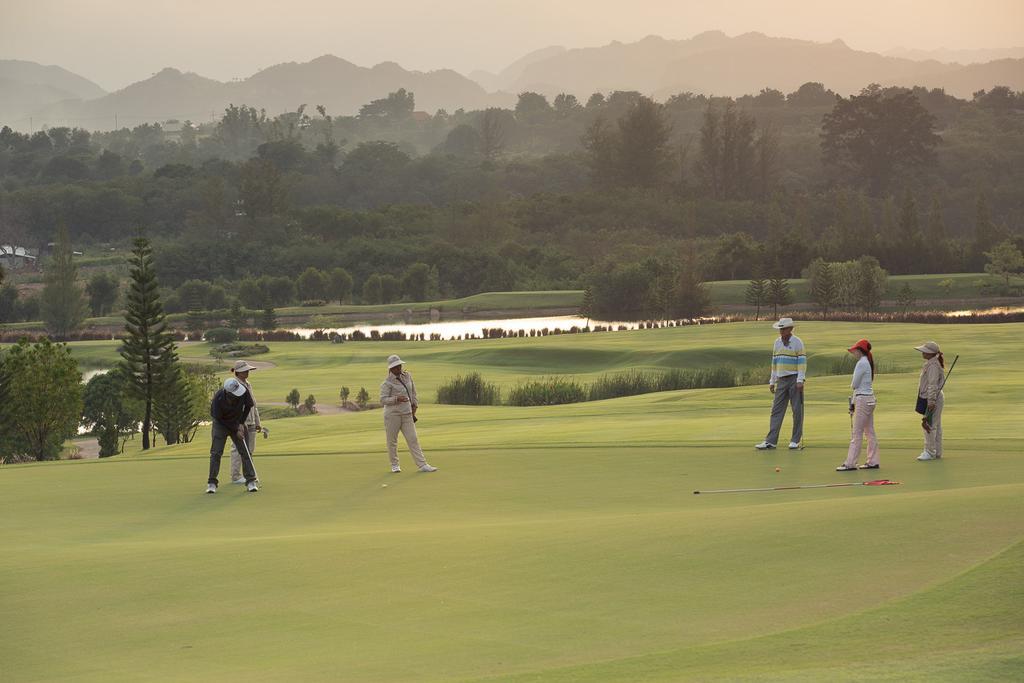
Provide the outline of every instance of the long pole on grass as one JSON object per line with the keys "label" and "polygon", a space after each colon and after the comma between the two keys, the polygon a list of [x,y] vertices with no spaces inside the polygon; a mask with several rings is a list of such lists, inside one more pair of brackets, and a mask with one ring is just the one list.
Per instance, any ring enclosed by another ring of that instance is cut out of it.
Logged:
{"label": "long pole on grass", "polygon": [[757,492],[779,491],[790,490],[843,487],[860,486],[872,486],[897,485],[901,482],[886,479],[861,482],[849,482],[837,483],[787,486],[756,488],[743,488],[708,490],[696,490],[692,492],[696,495],[701,494],[724,493]]}

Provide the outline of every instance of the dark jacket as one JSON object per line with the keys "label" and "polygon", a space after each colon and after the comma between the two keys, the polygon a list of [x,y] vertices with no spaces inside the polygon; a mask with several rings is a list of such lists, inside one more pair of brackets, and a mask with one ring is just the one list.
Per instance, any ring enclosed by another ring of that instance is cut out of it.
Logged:
{"label": "dark jacket", "polygon": [[254,404],[253,400],[249,392],[231,402],[228,400],[236,398],[229,394],[222,388],[216,392],[211,403],[210,414],[214,421],[232,432],[237,431],[239,425],[243,424]]}

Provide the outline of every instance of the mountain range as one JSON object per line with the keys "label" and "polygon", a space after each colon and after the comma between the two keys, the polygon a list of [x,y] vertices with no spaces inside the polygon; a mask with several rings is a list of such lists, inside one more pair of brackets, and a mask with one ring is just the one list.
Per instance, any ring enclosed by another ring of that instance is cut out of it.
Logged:
{"label": "mountain range", "polygon": [[708,31],[685,40],[669,40],[654,35],[629,44],[616,42],[600,47],[562,50],[525,63],[520,69],[499,73],[495,86],[513,92],[532,90],[551,95],[564,91],[581,96],[613,90],[637,90],[661,98],[683,91],[730,96],[753,94],[766,87],[791,92],[807,81],[818,81],[842,95],[856,93],[869,84],[940,87],[957,96],[970,97],[975,90],[1001,85],[1024,90],[1024,59],[1003,59],[983,64],[944,63],[933,59],[920,61],[852,49],[840,40],[824,43],[767,36],[757,32],[730,37],[719,31]]}
{"label": "mountain range", "polygon": [[[529,53],[497,73],[473,71],[468,78],[452,70],[410,71],[390,61],[366,68],[329,54],[305,63],[288,62],[269,67],[245,79],[223,82],[169,68],[113,93],[106,93],[96,84],[63,68],[13,60],[0,60],[0,122],[22,130],[45,125],[70,125],[102,130],[170,119],[204,121],[217,117],[228,104],[245,104],[264,109],[272,116],[304,104],[323,104],[332,115],[355,115],[361,105],[401,88],[415,92],[417,109],[427,111],[514,105],[516,94],[530,89],[551,96],[566,91],[584,100],[592,93],[635,89],[660,99],[682,91],[738,97],[768,87],[790,93],[807,81],[817,81],[843,95],[857,92],[868,84],[938,87],[960,97],[970,97],[973,92],[1001,85],[1024,91],[1024,60],[1020,49],[925,53],[912,51],[883,54],[854,50],[839,40],[823,43],[748,33],[732,37],[718,31],[709,31],[681,41],[649,36],[639,41],[584,48],[549,47]],[[999,58],[965,64],[943,60],[958,55],[965,59]]]}

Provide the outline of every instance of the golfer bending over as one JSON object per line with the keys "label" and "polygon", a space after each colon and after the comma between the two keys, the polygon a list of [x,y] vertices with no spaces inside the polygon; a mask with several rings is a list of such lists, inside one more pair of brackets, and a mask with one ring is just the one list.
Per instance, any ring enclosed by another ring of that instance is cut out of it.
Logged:
{"label": "golfer bending over", "polygon": [[857,359],[851,384],[853,395],[850,403],[851,419],[851,439],[846,460],[841,466],[837,467],[837,471],[852,471],[858,469],[858,459],[861,451],[863,438],[866,434],[868,445],[868,456],[866,462],[859,469],[879,469],[879,452],[873,418],[876,402],[872,386],[875,368],[870,341],[862,339],[847,350]]}
{"label": "golfer bending over", "polygon": [[806,356],[803,342],[792,333],[794,325],[792,318],[782,318],[772,326],[779,331],[779,336],[774,345],[769,389],[774,395],[769,431],[764,441],[754,447],[759,450],[776,449],[782,424],[785,415],[787,403],[791,404],[793,422],[792,437],[788,448],[792,450],[799,449],[802,440],[803,418],[803,394],[806,370]]}
{"label": "golfer bending over", "polygon": [[242,467],[248,492],[257,492],[258,488],[254,466],[245,445],[246,431],[245,422],[253,406],[253,402],[244,385],[236,378],[229,378],[214,396],[211,405],[212,426],[211,431],[212,439],[208,485],[205,493],[212,494],[217,492],[220,464],[226,441],[230,437],[235,447],[243,454]]}
{"label": "golfer bending over", "polygon": [[403,362],[398,355],[392,355],[387,359],[388,369],[388,377],[382,384],[380,390],[380,402],[384,407],[384,416],[387,447],[393,474],[401,472],[397,453],[398,435],[400,431],[404,436],[410,452],[420,472],[436,472],[436,468],[427,463],[419,443],[415,425],[418,403],[416,389],[411,376],[408,372],[403,371]]}
{"label": "golfer bending over", "polygon": [[924,404],[922,427],[924,431],[924,450],[916,459],[922,461],[934,460],[942,458],[942,425],[941,420],[944,404],[944,394],[941,390],[944,376],[944,357],[937,342],[930,341],[914,349],[920,352],[925,361],[921,370],[918,393],[918,404]]}

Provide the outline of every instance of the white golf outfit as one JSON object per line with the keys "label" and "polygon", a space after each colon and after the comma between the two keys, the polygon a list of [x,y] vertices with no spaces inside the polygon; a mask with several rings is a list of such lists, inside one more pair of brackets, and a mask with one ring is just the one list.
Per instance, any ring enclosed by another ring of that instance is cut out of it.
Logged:
{"label": "white golf outfit", "polygon": [[879,465],[879,451],[874,426],[873,415],[876,405],[876,400],[873,392],[871,367],[867,358],[862,356],[856,363],[851,384],[854,395],[854,418],[847,458],[844,464],[848,468],[856,467],[861,450],[863,438],[866,434],[868,446],[868,457],[865,465]]}
{"label": "white golf outfit", "polygon": [[[388,454],[392,467],[398,467],[399,463],[397,450],[399,431],[403,434],[411,455],[416,465],[421,468],[428,465],[419,442],[413,418],[413,407],[418,405],[416,389],[411,375],[404,371],[397,377],[390,372],[380,388],[380,402],[384,407],[384,417]],[[409,402],[399,402],[398,397],[407,397]]]}

